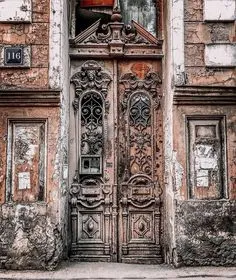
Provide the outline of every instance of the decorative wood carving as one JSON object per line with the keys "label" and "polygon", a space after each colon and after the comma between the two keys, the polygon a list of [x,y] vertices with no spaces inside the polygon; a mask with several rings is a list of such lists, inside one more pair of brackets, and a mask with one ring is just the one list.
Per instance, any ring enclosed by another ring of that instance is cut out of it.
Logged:
{"label": "decorative wood carving", "polygon": [[119,9],[114,9],[111,18],[111,22],[105,25],[101,25],[99,20],[93,24],[70,41],[71,48],[70,53],[71,56],[96,56],[100,57],[113,56],[124,56],[137,57],[141,56],[143,57],[147,56],[159,58],[162,57],[161,42],[138,23],[133,20],[130,25],[125,25],[122,21]]}
{"label": "decorative wood carving", "polygon": [[[73,102],[74,110],[78,110],[79,106],[79,102],[81,95],[85,93],[90,91],[94,91],[98,92],[102,94],[104,100],[106,100],[108,89],[108,87],[111,81],[112,80],[110,75],[102,69],[102,67],[95,61],[89,60],[91,61],[86,61],[79,70],[79,71],[72,76],[71,81],[75,86],[75,98]],[[106,102],[106,108],[108,111],[109,107],[109,103],[107,102]]]}
{"label": "decorative wood carving", "polygon": [[156,73],[152,72],[148,72],[143,79],[139,79],[134,73],[129,73],[125,74],[120,78],[120,82],[123,86],[122,100],[121,102],[123,115],[124,115],[123,121],[125,121],[123,124],[124,129],[123,134],[125,141],[120,143],[121,153],[123,153],[123,159],[125,163],[125,170],[120,170],[123,174],[123,181],[125,181],[133,175],[138,173],[145,174],[152,176],[153,174],[153,165],[154,161],[153,154],[153,124],[154,126],[153,120],[154,112],[159,106],[161,97],[160,90],[161,77]]}
{"label": "decorative wood carving", "polygon": [[[72,238],[71,254],[73,258],[84,261],[88,260],[133,262],[146,263],[162,263],[160,240],[161,219],[160,214],[160,198],[162,191],[156,170],[158,149],[157,139],[157,116],[160,112],[161,86],[161,77],[154,71],[151,63],[130,63],[131,73],[121,74],[120,80],[114,80],[113,86],[118,85],[118,90],[113,92],[110,86],[112,76],[95,61],[91,60],[84,63],[72,77],[71,81],[75,86],[75,97],[73,104],[75,111],[75,116],[79,115],[77,135],[80,140],[78,144],[79,152],[83,155],[82,151],[86,145],[86,151],[93,156],[100,150],[102,157],[104,172],[97,174],[81,174],[78,166],[70,191]],[[109,157],[104,148],[101,153],[102,137],[110,139],[106,143],[110,150]],[[118,39],[121,47],[125,44],[118,33],[114,40]],[[91,129],[83,130],[83,123],[91,125]],[[99,135],[99,146],[95,145],[94,138]],[[105,172],[112,175],[114,179],[106,179]],[[95,103],[99,110],[95,115],[94,110]],[[104,118],[101,117],[101,109],[105,111]],[[102,124],[98,122],[104,123],[104,128],[96,129]],[[120,175],[116,183],[116,175]],[[113,79],[119,79],[114,74]],[[104,108],[102,101],[106,102]],[[118,65],[118,69],[124,69]],[[87,101],[91,105],[87,107]],[[96,120],[92,120],[96,114]],[[82,137],[86,131],[86,137]],[[119,168],[123,169],[119,174]]]}
{"label": "decorative wood carving", "polygon": [[120,79],[120,83],[124,85],[125,92],[124,93],[124,97],[122,102],[123,110],[127,109],[128,100],[131,94],[137,91],[150,93],[154,101],[156,107],[158,107],[160,103],[161,94],[159,85],[160,85],[162,81],[161,78],[158,73],[150,72],[149,73],[148,72],[143,80],[142,80],[137,77],[134,73],[128,73],[123,75]]}
{"label": "decorative wood carving", "polygon": [[156,115],[160,104],[161,94],[160,87],[161,79],[158,73],[152,72],[149,66],[143,63],[142,65],[134,64],[131,68],[132,72],[124,74],[119,80],[120,86],[120,100],[121,104],[120,113],[122,117],[120,124],[119,148],[121,153],[120,162],[121,167],[119,176],[120,180],[120,208],[121,224],[123,235],[120,239],[121,249],[120,248],[122,262],[133,262],[133,254],[140,262],[145,257],[145,262],[152,263],[157,263],[161,262],[159,233],[161,224],[160,219],[160,198],[162,191],[156,172],[155,165],[158,160],[156,156],[156,149],[158,149],[156,141]]}

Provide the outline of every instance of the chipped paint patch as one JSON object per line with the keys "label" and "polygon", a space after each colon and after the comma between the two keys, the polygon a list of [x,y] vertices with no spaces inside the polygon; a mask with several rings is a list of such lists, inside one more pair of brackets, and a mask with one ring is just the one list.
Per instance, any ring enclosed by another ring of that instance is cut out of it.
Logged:
{"label": "chipped paint patch", "polygon": [[32,11],[32,7],[31,0],[4,0],[6,1],[1,1],[0,10],[0,22],[31,22]]}
{"label": "chipped paint patch", "polygon": [[205,62],[207,66],[224,66],[228,66],[232,67],[236,66],[236,44],[211,44],[205,46]]}
{"label": "chipped paint patch", "polygon": [[204,3],[204,19],[207,20],[211,20],[222,21],[229,20],[234,21],[235,19],[235,0],[205,0]]}

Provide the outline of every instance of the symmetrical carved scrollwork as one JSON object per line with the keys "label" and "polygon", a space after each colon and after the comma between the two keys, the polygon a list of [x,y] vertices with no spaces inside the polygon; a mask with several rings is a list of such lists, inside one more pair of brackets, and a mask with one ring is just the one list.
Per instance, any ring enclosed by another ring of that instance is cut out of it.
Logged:
{"label": "symmetrical carved scrollwork", "polygon": [[153,182],[153,181],[149,176],[139,174],[141,175],[136,175],[131,177],[129,181],[122,184],[122,193],[121,202],[123,205],[128,204],[140,209],[144,209],[148,207],[154,203],[159,203],[160,196],[162,192],[162,190],[158,182]]}
{"label": "symmetrical carved scrollwork", "polygon": [[[83,43],[88,44],[90,43],[95,44],[108,43],[112,43],[116,41],[121,43],[136,44],[140,44],[149,45],[158,43],[157,39],[151,34],[144,29],[141,25],[134,21],[132,21],[130,25],[125,25],[122,21],[122,17],[121,17],[119,9],[114,9],[113,14],[111,18],[111,22],[103,25],[99,28],[100,24],[100,19],[96,22],[89,28],[85,32],[87,36]],[[78,36],[77,41],[80,41]],[[81,36],[84,37],[86,36]]]}
{"label": "symmetrical carved scrollwork", "polygon": [[[96,61],[90,60],[85,62],[73,76],[72,75],[71,81],[75,86],[75,97],[73,103],[73,105],[75,112],[79,112],[79,116],[77,120],[79,127],[79,133],[77,141],[77,145],[79,145],[80,166],[78,166],[70,191],[71,195],[71,203],[77,203],[79,200],[81,204],[86,203],[91,206],[93,203],[97,204],[101,202],[102,192],[105,192],[104,184],[95,178],[98,174],[102,174],[104,143],[106,139],[106,130],[107,132],[106,122],[110,104],[106,98],[108,93],[109,85],[112,79],[109,73],[107,73]],[[84,176],[92,173],[96,174],[90,176],[89,183],[87,178],[86,185],[90,184],[92,186],[99,192],[99,195],[88,196],[84,199],[83,192],[85,185]],[[101,191],[97,190],[101,187]],[[85,174],[82,177],[81,174]]]}
{"label": "symmetrical carved scrollwork", "polygon": [[151,102],[148,96],[142,93],[134,94],[130,100],[129,113],[129,134],[130,158],[130,168],[131,174],[139,173],[143,173],[148,175],[152,175],[152,155],[151,157],[152,152],[151,121]]}
{"label": "symmetrical carved scrollwork", "polygon": [[91,209],[93,209],[97,207],[106,201],[106,203],[110,204],[111,202],[111,186],[109,185],[104,184],[104,183],[101,179],[97,178],[86,178],[82,180],[80,180],[78,175],[74,177],[73,182],[70,189],[71,200],[71,204],[74,205],[79,204],[86,208]]}
{"label": "symmetrical carved scrollwork", "polygon": [[122,104],[124,110],[128,109],[127,108],[128,100],[131,94],[137,91],[144,92],[148,92],[152,97],[155,105],[157,108],[160,102],[160,90],[158,86],[162,82],[161,78],[158,73],[150,72],[149,73],[148,72],[143,80],[139,79],[136,75],[132,73],[128,73],[123,75],[120,80],[120,83],[123,84],[125,92],[124,91],[124,96]]}
{"label": "symmetrical carved scrollwork", "polygon": [[[153,141],[154,110],[159,106],[160,100],[159,89],[158,85],[161,83],[161,79],[157,73],[152,72],[148,72],[143,79],[138,78],[135,74],[131,73],[126,74],[121,77],[120,82],[123,86],[122,111],[126,120],[125,130],[123,131],[126,145],[126,148],[123,148],[123,153],[125,157],[126,165],[126,171],[129,175],[122,179],[125,181],[131,176],[137,174],[145,174],[150,176],[154,175],[152,173],[154,161],[153,156],[153,151],[154,139]],[[122,149],[122,143],[121,145],[121,151]]]}
{"label": "symmetrical carved scrollwork", "polygon": [[[98,92],[103,96],[104,100],[106,99],[109,85],[112,79],[110,75],[102,69],[102,67],[95,61],[89,60],[91,61],[86,61],[81,67],[78,72],[77,72],[72,76],[71,81],[75,86],[75,98],[73,102],[74,109],[78,111],[79,105],[79,101],[82,95],[86,92]],[[106,108],[110,107],[109,106],[106,101]]]}

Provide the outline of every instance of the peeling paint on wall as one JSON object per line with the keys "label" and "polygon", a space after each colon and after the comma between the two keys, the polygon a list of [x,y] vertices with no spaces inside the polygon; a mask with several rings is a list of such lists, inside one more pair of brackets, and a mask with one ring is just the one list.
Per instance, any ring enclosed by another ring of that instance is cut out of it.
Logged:
{"label": "peeling paint on wall", "polygon": [[31,22],[31,17],[32,13],[31,9],[31,0],[3,0],[5,1],[1,1],[0,10],[0,22]]}
{"label": "peeling paint on wall", "polygon": [[11,121],[9,126],[8,149],[8,166],[7,189],[7,201],[40,201],[44,199],[45,183],[45,162],[46,158],[45,141],[46,130],[45,125],[45,121],[38,122],[34,121]]}
{"label": "peeling paint on wall", "polygon": [[236,4],[235,0],[204,0],[204,19],[207,20],[221,21],[230,20],[234,21],[235,19],[235,2]]}
{"label": "peeling paint on wall", "polygon": [[175,151],[173,151],[173,165],[174,177],[174,181],[173,188],[174,186],[174,191],[176,191],[179,196],[180,194],[180,188],[182,187],[182,183],[184,170],[183,166],[177,161],[177,152]]}
{"label": "peeling paint on wall", "polygon": [[224,176],[224,166],[225,166],[223,153],[224,153],[223,145],[224,145],[222,133],[222,125],[220,120],[212,120],[189,120],[188,124],[189,128],[189,163],[190,179],[189,184],[190,190],[190,198],[201,199],[218,199],[223,197],[224,195],[223,189],[224,185],[223,181],[225,177]]}
{"label": "peeling paint on wall", "polygon": [[235,67],[236,65],[236,44],[216,44],[212,45],[206,45],[205,48],[205,60],[206,66],[212,66],[216,67],[223,66],[228,66]]}

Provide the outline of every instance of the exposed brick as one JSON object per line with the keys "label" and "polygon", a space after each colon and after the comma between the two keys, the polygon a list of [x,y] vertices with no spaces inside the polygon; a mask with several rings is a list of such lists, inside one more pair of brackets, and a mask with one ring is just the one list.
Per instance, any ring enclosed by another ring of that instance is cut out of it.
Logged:
{"label": "exposed brick", "polygon": [[32,21],[35,22],[49,22],[50,12],[50,1],[48,0],[44,0],[40,1],[40,5],[39,6],[38,0],[33,0],[32,3],[32,11],[33,9],[32,17]]}
{"label": "exposed brick", "polygon": [[185,23],[185,43],[205,43],[210,42],[210,34],[209,34],[207,26],[201,23]]}

